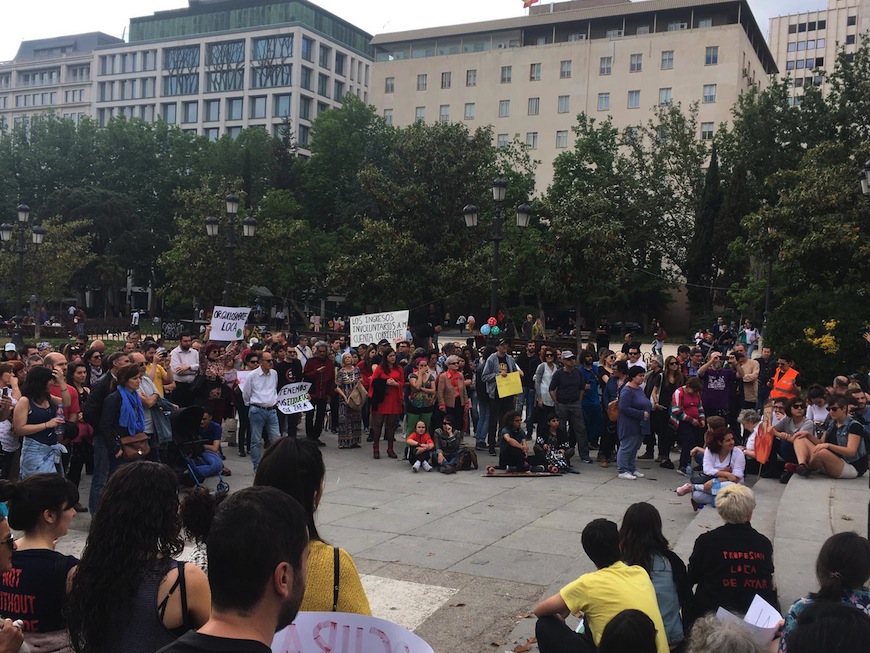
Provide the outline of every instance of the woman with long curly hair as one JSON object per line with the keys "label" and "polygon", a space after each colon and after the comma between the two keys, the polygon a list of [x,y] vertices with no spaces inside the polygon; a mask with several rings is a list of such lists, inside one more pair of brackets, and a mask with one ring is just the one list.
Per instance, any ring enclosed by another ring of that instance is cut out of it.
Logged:
{"label": "woman with long curly hair", "polygon": [[201,627],[209,618],[211,598],[206,575],[193,564],[186,565],[173,559],[183,550],[176,477],[168,467],[148,460],[122,466],[109,478],[98,509],[92,520],[87,540],[69,595],[67,623],[73,648],[78,653],[151,653],[172,642],[187,631]]}

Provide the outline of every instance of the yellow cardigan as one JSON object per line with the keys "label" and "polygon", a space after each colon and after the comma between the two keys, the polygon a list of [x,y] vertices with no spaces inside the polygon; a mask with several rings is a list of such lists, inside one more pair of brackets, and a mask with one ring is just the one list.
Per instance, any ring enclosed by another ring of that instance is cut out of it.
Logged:
{"label": "yellow cardigan", "polygon": [[[301,611],[332,611],[333,602],[334,572],[334,556],[333,547],[321,541],[311,540],[307,569],[307,581]],[[371,609],[357,570],[351,557],[344,549],[339,549],[339,590],[337,608],[337,612],[354,613],[371,616]]]}

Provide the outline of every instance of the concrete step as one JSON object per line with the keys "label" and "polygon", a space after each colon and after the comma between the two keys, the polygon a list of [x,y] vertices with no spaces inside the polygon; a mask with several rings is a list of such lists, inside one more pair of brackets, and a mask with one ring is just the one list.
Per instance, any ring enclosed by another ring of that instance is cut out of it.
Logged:
{"label": "concrete step", "polygon": [[820,475],[804,478],[794,475],[786,486],[776,516],[774,547],[776,573],[780,599],[783,610],[787,610],[793,602],[818,588],[814,573],[816,559],[823,543],[835,532],[853,531],[866,536],[868,523],[866,478],[850,480],[834,480]]}

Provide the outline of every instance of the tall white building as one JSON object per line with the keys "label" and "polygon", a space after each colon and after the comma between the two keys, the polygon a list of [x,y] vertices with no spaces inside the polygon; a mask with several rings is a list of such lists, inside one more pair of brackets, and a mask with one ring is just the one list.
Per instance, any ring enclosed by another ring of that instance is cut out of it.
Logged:
{"label": "tall white building", "polygon": [[552,163],[557,155],[573,145],[572,128],[580,111],[600,119],[610,116],[617,127],[635,126],[651,119],[653,107],[680,101],[684,107],[699,102],[698,139],[711,140],[718,125],[731,119],[731,109],[741,94],[753,85],[765,86],[777,67],[746,0],[651,0],[639,3],[622,0],[577,0],[535,7],[528,16],[378,35],[371,41],[376,53],[371,100],[388,122],[404,126],[416,121],[463,121],[471,127],[492,124],[496,146],[518,138],[529,146],[533,158],[541,160],[535,181],[540,192],[552,181]]}
{"label": "tall white building", "polygon": [[825,79],[823,72],[833,70],[837,55],[842,47],[849,57],[858,49],[861,34],[870,31],[870,0],[828,0],[828,8],[770,18],[769,44],[781,74],[790,77],[793,82],[791,97],[792,104],[800,104],[804,89],[812,85],[821,85],[825,91]]}
{"label": "tall white building", "polygon": [[277,135],[286,119],[303,150],[309,141],[311,121],[323,110],[340,105],[345,93],[352,93],[369,102],[368,88],[371,72],[370,35],[338,17],[305,0],[190,0],[189,7],[131,19],[128,43],[99,48],[94,54],[94,115],[101,126],[117,115],[153,121],[159,119],[215,140],[226,133],[234,137],[245,127],[261,127]]}
{"label": "tall white building", "polygon": [[93,116],[92,91],[92,65],[94,49],[101,46],[123,43],[120,39],[99,32],[22,42],[13,61],[0,63],[0,120],[10,126],[32,115],[47,112],[56,112],[63,117],[76,121],[85,116]]}

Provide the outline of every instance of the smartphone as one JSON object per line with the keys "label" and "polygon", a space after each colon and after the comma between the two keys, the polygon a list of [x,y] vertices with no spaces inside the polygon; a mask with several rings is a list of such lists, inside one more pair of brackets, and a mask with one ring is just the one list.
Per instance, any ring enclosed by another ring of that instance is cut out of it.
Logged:
{"label": "smartphone", "polygon": [[2,390],[2,397],[8,397],[10,393],[10,388],[8,387],[4,387]]}

